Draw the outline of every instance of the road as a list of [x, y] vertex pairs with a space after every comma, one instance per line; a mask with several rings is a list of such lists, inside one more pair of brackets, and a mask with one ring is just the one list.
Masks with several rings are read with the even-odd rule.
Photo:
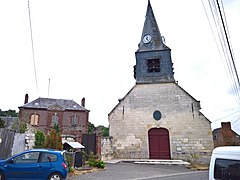
[[79, 175], [73, 177], [69, 177], [68, 180], [95, 180], [93, 179], [102, 180], [155, 180], [159, 179], [164, 180], [193, 180], [191, 179], [198, 180], [207, 180], [208, 178], [208, 171], [198, 171], [189, 169], [184, 166], [172, 165], [147, 165], [141, 164], [143, 165], [128, 163], [119, 163], [117, 164], [107, 164], [105, 169], [97, 172], [93, 172]]

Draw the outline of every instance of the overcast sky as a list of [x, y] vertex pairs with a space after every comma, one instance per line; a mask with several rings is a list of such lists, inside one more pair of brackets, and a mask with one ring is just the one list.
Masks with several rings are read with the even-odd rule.
[[[118, 99], [124, 97], [129, 90], [136, 84], [133, 75], [133, 67], [135, 63], [135, 52], [141, 37], [147, 6], [147, 0], [37, 0], [30, 0], [31, 16], [37, 80], [38, 87], [35, 82], [34, 63], [32, 54], [30, 26], [28, 12], [28, 0], [0, 0], [0, 20], [1, 24], [0, 35], [0, 58], [1, 64], [0, 75], [1, 79], [0, 98], [0, 109], [4, 110], [13, 109], [18, 111], [18, 107], [23, 105], [25, 93], [29, 93], [29, 102], [39, 97], [65, 99], [71, 99], [80, 104], [82, 98], [86, 97], [86, 108], [90, 110], [89, 120], [96, 125], [103, 125], [108, 126], [108, 114], [118, 102]], [[166, 45], [172, 49], [172, 60], [174, 64], [175, 79], [179, 84], [183, 88], [195, 98], [201, 102], [202, 112], [212, 123], [213, 129], [220, 126], [220, 121], [228, 121], [235, 122], [231, 127], [240, 134], [240, 120], [236, 121], [240, 115], [240, 109], [232, 93], [227, 74], [224, 67], [223, 61], [220, 56], [209, 25], [201, 0], [151, 0], [152, 7], [160, 30], [166, 41]], [[237, 67], [239, 71], [240, 51], [240, 43], [239, 39], [240, 0], [223, 0], [224, 6]], [[209, 10], [207, 0], [203, 0], [208, 12]]]

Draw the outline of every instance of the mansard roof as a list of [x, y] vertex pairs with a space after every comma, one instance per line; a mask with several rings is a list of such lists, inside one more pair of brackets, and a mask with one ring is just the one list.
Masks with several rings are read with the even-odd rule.
[[54, 106], [60, 109], [65, 110], [75, 110], [90, 111], [88, 110], [74, 101], [73, 100], [61, 99], [43, 98], [39, 97], [39, 98], [33, 101], [23, 105], [18, 108], [26, 108], [43, 109], [50, 109]]

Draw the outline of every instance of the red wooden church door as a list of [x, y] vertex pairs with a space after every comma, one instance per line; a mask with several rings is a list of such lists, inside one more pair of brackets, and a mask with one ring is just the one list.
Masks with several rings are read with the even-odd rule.
[[149, 142], [149, 158], [152, 159], [170, 159], [170, 148], [169, 137], [169, 133], [167, 129], [163, 128], [153, 128], [148, 131]]

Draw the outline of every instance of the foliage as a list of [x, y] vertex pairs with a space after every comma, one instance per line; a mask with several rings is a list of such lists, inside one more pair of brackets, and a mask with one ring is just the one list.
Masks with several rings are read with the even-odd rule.
[[15, 120], [13, 123], [11, 128], [16, 131], [17, 131], [18, 127], [18, 120]]
[[101, 160], [97, 160], [96, 162], [96, 166], [97, 168], [101, 168], [101, 169], [105, 168], [105, 163]]
[[73, 160], [72, 156], [66, 156], [66, 158], [68, 169], [69, 172], [73, 172], [74, 170], [73, 165], [72, 167], [73, 161]]
[[[102, 130], [102, 136], [104, 137], [108, 137], [109, 135], [109, 128], [107, 127], [102, 126], [104, 125], [100, 125], [96, 127], [103, 129]], [[94, 134], [96, 128], [94, 124], [90, 122], [88, 122], [88, 134]]]
[[109, 128], [104, 127], [103, 131], [102, 132], [102, 136], [104, 137], [108, 137], [109, 135]]
[[102, 128], [102, 136], [104, 137], [108, 137], [109, 135], [109, 128], [105, 127], [101, 125], [97, 126]]
[[53, 128], [50, 132], [49, 135], [47, 135], [44, 147], [47, 148], [55, 149], [60, 150], [62, 150], [63, 149], [62, 144], [62, 138], [60, 132], [57, 132], [57, 130]]
[[74, 168], [71, 166], [69, 167], [68, 168], [68, 172], [71, 172], [69, 173], [74, 172]]
[[88, 134], [94, 134], [95, 128], [94, 124], [93, 124], [90, 122], [88, 122]]
[[54, 128], [58, 134], [59, 132], [60, 134], [60, 129], [58, 124], [54, 124]]
[[96, 157], [93, 153], [92, 150], [89, 155], [88, 165], [91, 167], [96, 167]]
[[87, 153], [84, 151], [82, 151], [82, 162], [84, 166], [87, 159], [87, 157], [89, 157]]
[[21, 122], [19, 125], [19, 133], [25, 133], [26, 129], [27, 129], [27, 125], [26, 124]]
[[0, 108], [0, 116], [3, 116], [8, 117], [6, 116], [17, 117], [18, 116], [18, 112], [17, 114], [15, 110], [2, 111]]
[[45, 136], [43, 132], [38, 130], [35, 132], [35, 143], [34, 148], [43, 148], [44, 146], [45, 140]]
[[0, 118], [0, 128], [5, 128], [5, 121], [4, 120]]
[[105, 164], [102, 160], [96, 159], [96, 156], [92, 153], [94, 152], [90, 152], [88, 163], [88, 164], [90, 167], [105, 168]]

